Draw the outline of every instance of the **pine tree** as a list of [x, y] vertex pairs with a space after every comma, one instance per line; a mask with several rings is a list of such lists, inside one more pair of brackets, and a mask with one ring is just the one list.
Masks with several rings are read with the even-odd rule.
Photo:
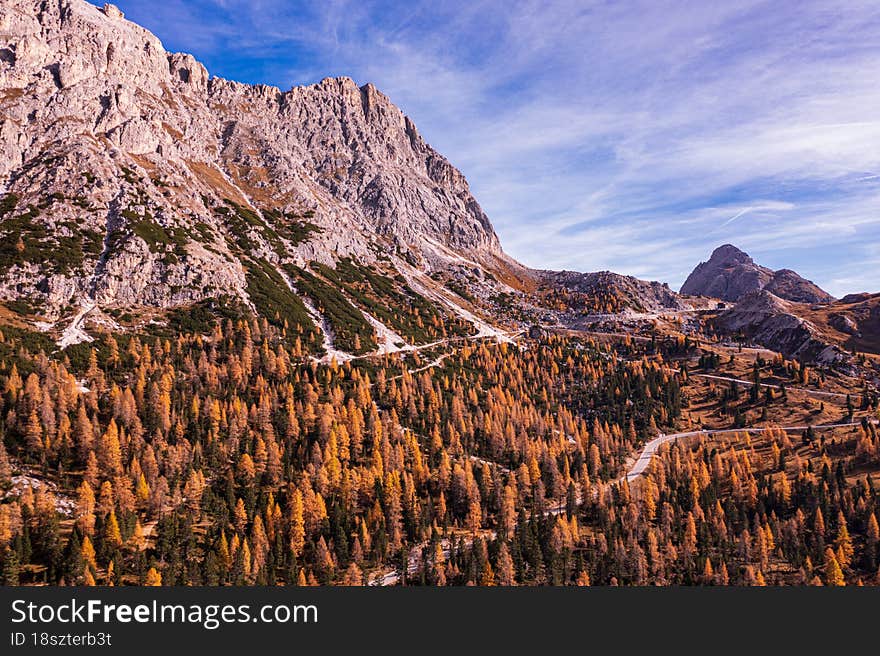
[[247, 527], [248, 521], [248, 514], [243, 499], [238, 498], [236, 504], [233, 515], [233, 522], [239, 533], [243, 533]]
[[7, 452], [2, 439], [2, 433], [0, 433], [0, 489], [4, 489], [11, 486], [12, 469], [9, 461]]
[[90, 486], [94, 489], [96, 485], [98, 485], [100, 476], [97, 458], [94, 451], [89, 451], [87, 458], [87, 462], [84, 477], [84, 481], [89, 483]]
[[878, 544], [880, 541], [880, 528], [877, 521], [876, 514], [872, 512], [869, 516], [866, 532], [866, 539], [869, 546], [872, 549], [876, 552]]
[[828, 586], [845, 586], [845, 581], [842, 570], [832, 549], [828, 547], [825, 552], [825, 581]]
[[705, 559], [702, 577], [704, 584], [710, 584], [714, 581], [715, 573], [710, 560], [707, 556]]
[[135, 519], [135, 526], [129, 541], [130, 546], [137, 551], [144, 549], [146, 542], [143, 527], [139, 519]]
[[352, 562], [346, 570], [343, 581], [343, 584], [347, 586], [363, 586], [363, 574], [362, 572], [356, 563]]
[[36, 410], [32, 410], [27, 421], [26, 436], [26, 443], [28, 448], [32, 455], [37, 456], [44, 456], [43, 428], [38, 416]]
[[218, 555], [222, 568], [226, 571], [229, 569], [232, 563], [232, 557], [225, 531], [221, 531], [220, 541], [218, 548]]
[[765, 587], [766, 585], [765, 579], [762, 570], [758, 569], [755, 574], [754, 585], [758, 587]]
[[122, 471], [122, 466], [121, 451], [119, 437], [119, 431], [115, 419], [111, 419], [106, 430], [101, 438], [98, 454], [98, 461], [102, 472], [109, 477], [113, 478], [119, 476]]
[[139, 508], [145, 508], [150, 498], [150, 489], [143, 472], [138, 477], [135, 489], [135, 495]]
[[305, 532], [303, 496], [299, 489], [296, 489], [291, 497], [290, 512], [290, 548], [295, 557], [299, 557], [302, 553], [305, 542]]
[[475, 499], [470, 503], [467, 519], [467, 528], [471, 531], [472, 535], [476, 535], [479, 530], [482, 523], [482, 513], [479, 501]]
[[19, 579], [20, 563], [18, 555], [15, 550], [5, 546], [2, 552], [2, 583], [6, 586], [15, 586], [19, 585]]
[[78, 530], [74, 529], [72, 532], [65, 549], [63, 569], [64, 574], [61, 580], [66, 583], [75, 584], [82, 576], [85, 565], [81, 549], [81, 543]]
[[321, 536], [316, 547], [315, 559], [316, 567], [321, 574], [322, 581], [326, 584], [330, 582], [334, 576], [335, 564], [329, 549], [323, 536]]
[[88, 482], [84, 480], [78, 488], [78, 495], [76, 515], [76, 522], [77, 526], [84, 536], [88, 536], [93, 534], [96, 520], [94, 512], [95, 510], [95, 498], [91, 487]]
[[108, 516], [104, 529], [104, 543], [114, 549], [118, 548], [122, 546], [122, 539], [119, 525], [116, 516], [115, 511], [111, 510]]
[[825, 525], [823, 515], [820, 508], [817, 508], [814, 521], [814, 530], [817, 535], [820, 539], [824, 539], [825, 535]]
[[81, 556], [86, 569], [90, 568], [94, 570], [97, 568], [96, 559], [96, 553], [93, 545], [88, 535], [83, 537], [80, 549]]
[[726, 563], [722, 562], [719, 568], [717, 577], [719, 585], [726, 586], [730, 584], [729, 575]]
[[432, 572], [435, 586], [441, 587], [447, 585], [446, 570], [446, 558], [441, 544], [439, 541], [434, 544], [434, 552], [432, 566]]
[[847, 527], [846, 519], [841, 511], [838, 516], [838, 531], [835, 543], [837, 547], [837, 560], [841, 568], [848, 568], [854, 553], [854, 548]]
[[502, 543], [499, 548], [497, 559], [497, 572], [496, 579], [499, 585], [506, 586], [510, 586], [515, 585], [515, 571], [514, 564], [506, 544]]

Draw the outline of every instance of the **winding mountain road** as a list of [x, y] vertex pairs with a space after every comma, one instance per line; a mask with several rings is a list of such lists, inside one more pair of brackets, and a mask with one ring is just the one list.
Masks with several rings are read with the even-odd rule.
[[[736, 429], [710, 429], [670, 434], [662, 434], [646, 443], [630, 470], [616, 482], [630, 481], [644, 474], [662, 444], [682, 438], [706, 435], [713, 435], [729, 433], [742, 433], [757, 434], [771, 430], [782, 430], [786, 432], [800, 432], [811, 428], [815, 431], [849, 427], [861, 425], [861, 421], [809, 426], [808, 425], [781, 427], [744, 428]], [[872, 424], [878, 426], [879, 420], [868, 420]]]

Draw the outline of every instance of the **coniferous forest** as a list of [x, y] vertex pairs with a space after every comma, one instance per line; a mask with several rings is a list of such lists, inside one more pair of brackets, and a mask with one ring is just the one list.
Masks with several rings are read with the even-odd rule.
[[[880, 463], [880, 437], [870, 421], [829, 437], [770, 430], [759, 437], [733, 432], [716, 439], [700, 437], [664, 447], [645, 475], [626, 483], [627, 460], [644, 442], [693, 418], [689, 371], [666, 364], [683, 343], [657, 347], [650, 358], [630, 344], [627, 354], [587, 338], [546, 335], [512, 344], [471, 339], [426, 367], [432, 353], [321, 364], [303, 355], [299, 341], [264, 320], [241, 318], [219, 320], [210, 333], [166, 337], [108, 334], [50, 357], [38, 334], [5, 327], [0, 345], [0, 486], [7, 492], [0, 509], [0, 552], [3, 584], [130, 585], [652, 585], [875, 584], [880, 564], [877, 480], [870, 475]], [[786, 399], [743, 396], [724, 401], [747, 410]]]

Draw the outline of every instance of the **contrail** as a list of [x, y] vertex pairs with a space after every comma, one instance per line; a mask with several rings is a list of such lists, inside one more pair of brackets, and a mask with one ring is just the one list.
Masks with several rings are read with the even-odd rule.
[[725, 227], [748, 212], [754, 209], [753, 207], [746, 207], [738, 212], [733, 216], [723, 223], [721, 227]]

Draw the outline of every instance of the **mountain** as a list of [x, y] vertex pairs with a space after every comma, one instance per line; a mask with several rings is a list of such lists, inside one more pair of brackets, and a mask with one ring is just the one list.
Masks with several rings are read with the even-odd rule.
[[880, 294], [866, 294], [849, 295], [830, 305], [818, 308], [814, 311], [816, 323], [828, 327], [828, 332], [848, 348], [861, 352], [880, 353]]
[[[527, 276], [527, 271], [504, 254], [489, 219], [471, 194], [464, 176], [422, 139], [412, 121], [371, 83], [360, 87], [344, 76], [283, 92], [272, 86], [240, 84], [211, 76], [191, 55], [167, 52], [152, 33], [126, 20], [112, 4], [100, 9], [82, 0], [3, 0], [0, 19], [0, 299], [34, 309], [34, 315], [49, 323], [74, 316], [78, 306], [109, 321], [132, 308], [171, 308], [228, 298], [276, 319], [305, 296], [298, 321], [323, 325], [322, 307], [349, 303], [365, 267], [384, 278], [375, 285], [400, 294], [403, 307], [431, 291], [430, 271], [465, 269], [482, 284], [503, 288]], [[347, 295], [331, 303], [313, 289], [342, 284], [332, 279], [337, 262], [354, 263]], [[437, 304], [458, 315], [455, 297], [445, 296]], [[364, 314], [366, 301], [339, 312]], [[375, 334], [378, 319], [367, 317]]]
[[[594, 315], [650, 315], [668, 310], [699, 311], [699, 301], [683, 299], [666, 285], [608, 272], [530, 271], [505, 254], [489, 220], [472, 194], [463, 175], [422, 139], [412, 121], [371, 83], [360, 86], [345, 76], [283, 91], [272, 86], [243, 84], [213, 77], [191, 55], [166, 52], [159, 39], [108, 4], [100, 9], [82, 0], [6, 0], [0, 8], [0, 307], [3, 314], [47, 332], [62, 346], [92, 339], [89, 327], [123, 330], [169, 325], [190, 331], [207, 327], [206, 317], [257, 314], [282, 329], [307, 352], [345, 358], [463, 334], [499, 335], [498, 322], [519, 326], [547, 320], [577, 328]], [[724, 245], [690, 275], [681, 293], [736, 300], [758, 290], [788, 301], [826, 304], [832, 297], [791, 270], [767, 270], [734, 246]], [[740, 308], [749, 321], [727, 316], [716, 328], [752, 326], [755, 315], [798, 314], [761, 297], [773, 307]], [[858, 321], [846, 313], [833, 324], [858, 332]]]
[[[870, 303], [863, 298], [848, 297], [837, 301], [828, 293], [790, 269], [771, 270], [756, 263], [749, 255], [732, 245], [726, 244], [715, 249], [709, 260], [698, 265], [687, 279], [681, 289], [681, 294], [711, 297], [735, 303], [732, 307], [724, 308], [712, 322], [713, 328], [723, 334], [744, 336], [754, 343], [779, 352], [788, 357], [827, 364], [849, 360], [847, 350], [864, 347], [875, 352], [871, 319]], [[868, 327], [868, 339], [863, 339], [859, 326], [863, 323]], [[858, 311], [853, 311], [853, 303], [862, 300]]]
[[796, 302], [820, 304], [834, 302], [834, 297], [820, 288], [811, 281], [805, 279], [795, 272], [789, 269], [781, 269], [774, 272], [773, 276], [764, 289], [784, 299]]
[[736, 301], [745, 294], [764, 289], [786, 300], [810, 303], [825, 303], [833, 301], [833, 297], [810, 281], [803, 278], [789, 268], [775, 271], [757, 264], [749, 255], [732, 245], [726, 244], [715, 249], [707, 262], [700, 263], [687, 278], [680, 291], [686, 295], [698, 295], [718, 298], [725, 301]]

